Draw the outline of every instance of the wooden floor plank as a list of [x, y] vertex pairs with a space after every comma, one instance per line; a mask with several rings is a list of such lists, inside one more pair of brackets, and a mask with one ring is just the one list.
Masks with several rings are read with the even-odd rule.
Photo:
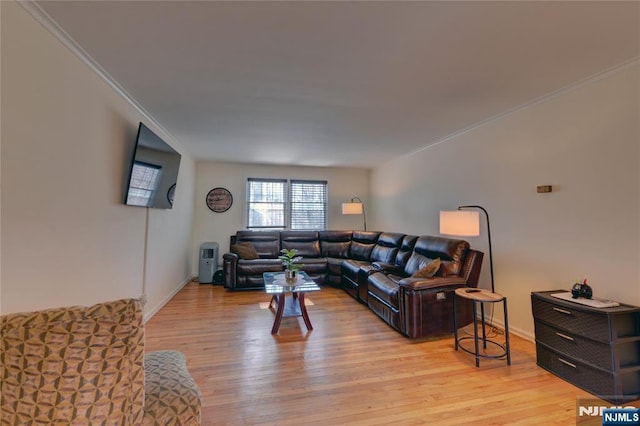
[[265, 293], [258, 291], [232, 292], [218, 286], [189, 283], [146, 324], [146, 351], [170, 349], [182, 351], [187, 357], [189, 369], [203, 394], [203, 425], [341, 425], [500, 424], [574, 424], [576, 420], [576, 397], [591, 398], [589, 394], [565, 382], [536, 366], [534, 344], [511, 334], [512, 366], [507, 366], [504, 360], [481, 360], [480, 368], [475, 367], [473, 356], [453, 349], [453, 338], [416, 342], [401, 336], [368, 309], [340, 289], [326, 287], [308, 296], [314, 303], [307, 307], [314, 330], [307, 331], [301, 318], [284, 318], [277, 336], [270, 335], [274, 315], [271, 310], [260, 309], [259, 303], [270, 300]]

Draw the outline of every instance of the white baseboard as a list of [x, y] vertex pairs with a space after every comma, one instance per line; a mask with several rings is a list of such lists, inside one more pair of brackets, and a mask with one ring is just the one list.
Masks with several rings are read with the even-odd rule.
[[[529, 332], [527, 332], [517, 327], [510, 326], [509, 330], [510, 334], [514, 334], [528, 341], [535, 342], [535, 336]], [[491, 322], [496, 326], [504, 330], [504, 322], [500, 320], [495, 319]], [[479, 316], [478, 318], [479, 322], [480, 320]]]
[[151, 309], [145, 309], [145, 312], [143, 316], [143, 322], [145, 323], [149, 320], [173, 298], [184, 286], [193, 280], [193, 277], [189, 277], [184, 281], [166, 297], [156, 306]]

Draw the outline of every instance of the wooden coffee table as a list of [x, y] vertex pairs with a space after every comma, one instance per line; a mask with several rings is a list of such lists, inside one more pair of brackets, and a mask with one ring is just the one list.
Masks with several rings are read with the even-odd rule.
[[276, 312], [271, 334], [277, 334], [283, 317], [293, 317], [302, 316], [308, 330], [313, 330], [305, 305], [305, 292], [319, 291], [320, 287], [304, 272], [299, 272], [296, 282], [292, 284], [286, 283], [284, 272], [264, 272], [263, 276], [265, 284], [265, 292], [272, 295], [269, 308], [275, 305]]

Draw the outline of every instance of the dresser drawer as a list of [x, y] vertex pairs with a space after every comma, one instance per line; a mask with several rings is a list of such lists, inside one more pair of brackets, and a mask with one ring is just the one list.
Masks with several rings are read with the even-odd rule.
[[534, 297], [532, 300], [532, 305], [533, 315], [536, 320], [540, 320], [550, 324], [554, 324], [557, 328], [568, 331], [576, 335], [579, 335], [609, 343], [612, 339], [607, 315], [600, 315], [596, 313], [586, 312], [580, 310], [554, 304]]
[[581, 362], [554, 351], [539, 343], [536, 343], [537, 357], [537, 362], [539, 366], [575, 385], [587, 391], [600, 396], [609, 397], [616, 394], [615, 381], [612, 374], [603, 371], [587, 365]]
[[537, 341], [555, 349], [558, 352], [571, 358], [578, 359], [590, 364], [612, 371], [616, 368], [610, 345], [581, 337], [570, 332], [558, 329], [536, 320], [535, 323], [535, 335]]

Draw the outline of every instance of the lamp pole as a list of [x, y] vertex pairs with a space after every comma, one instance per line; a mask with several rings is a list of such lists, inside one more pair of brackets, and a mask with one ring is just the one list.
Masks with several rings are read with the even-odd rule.
[[490, 227], [489, 215], [486, 209], [481, 206], [477, 205], [467, 205], [463, 206], [459, 206], [457, 210], [461, 210], [469, 208], [475, 208], [479, 209], [483, 211], [486, 217], [489, 248], [490, 271], [491, 279], [491, 288], [492, 292], [495, 292], [494, 283], [494, 275], [492, 255], [492, 245]]
[[360, 203], [362, 206], [363, 219], [364, 231], [366, 231], [366, 218], [365, 207], [363, 201], [358, 197], [353, 197], [351, 200], [352, 203], [356, 201]]

